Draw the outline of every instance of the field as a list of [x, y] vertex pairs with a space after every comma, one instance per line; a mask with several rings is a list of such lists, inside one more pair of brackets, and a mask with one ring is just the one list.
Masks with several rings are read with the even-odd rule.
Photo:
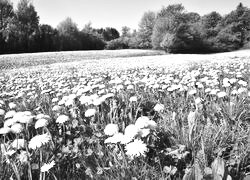
[[195, 180], [209, 179], [222, 180], [234, 179], [245, 180], [250, 179], [250, 50], [245, 50], [227, 53], [204, 55], [169, 55], [156, 51], [122, 50], [120, 51], [102, 51], [49, 53], [10, 55], [0, 56], [0, 142], [1, 146], [0, 157], [0, 179], [38, 179], [42, 180], [49, 179], [55, 180], [68, 179], [131, 179], [135, 180], [154, 179], [168, 180], [172, 179]]

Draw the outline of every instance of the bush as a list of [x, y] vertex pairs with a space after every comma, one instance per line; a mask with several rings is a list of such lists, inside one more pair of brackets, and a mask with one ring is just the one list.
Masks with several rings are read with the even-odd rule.
[[106, 49], [110, 50], [123, 49], [128, 49], [129, 47], [129, 38], [120, 38], [112, 40], [108, 42], [107, 43], [107, 44], [105, 48]]

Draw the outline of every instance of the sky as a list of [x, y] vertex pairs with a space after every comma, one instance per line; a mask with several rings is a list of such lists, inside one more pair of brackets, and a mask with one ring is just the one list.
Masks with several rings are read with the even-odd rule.
[[[58, 27], [56, 26], [67, 17], [71, 17], [74, 22], [77, 23], [79, 29], [83, 28], [85, 24], [91, 22], [93, 28], [98, 28], [113, 27], [120, 31], [121, 31], [122, 26], [127, 26], [133, 29], [138, 29], [138, 25], [142, 16], [145, 12], [150, 10], [155, 12], [161, 9], [162, 6], [167, 6], [171, 4], [181, 3], [185, 8], [187, 12], [196, 12], [202, 15], [206, 14], [213, 11], [216, 11], [223, 15], [228, 13], [235, 9], [238, 4], [242, 2], [244, 6], [250, 7], [250, 0], [30, 0], [32, 1], [39, 16], [41, 24], [48, 24], [54, 27]], [[15, 7], [19, 0], [11, 0]]]

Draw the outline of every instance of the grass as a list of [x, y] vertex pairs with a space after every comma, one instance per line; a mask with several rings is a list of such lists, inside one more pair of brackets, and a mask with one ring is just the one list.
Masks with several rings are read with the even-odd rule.
[[[15, 66], [21, 68], [5, 69], [0, 75], [0, 142], [1, 146], [0, 157], [0, 179], [147, 179], [221, 179], [244, 179], [249, 175], [250, 149], [249, 133], [250, 129], [249, 117], [250, 105], [250, 71], [248, 51], [235, 52], [210, 55], [171, 55], [132, 57], [119, 57], [104, 59], [91, 59], [80, 61], [61, 62], [36, 66]], [[30, 60], [40, 56], [36, 54], [30, 54]], [[124, 51], [112, 52], [118, 54]]]
[[119, 58], [123, 57], [124, 58], [129, 57], [148, 56], [161, 55], [166, 54], [162, 51], [146, 50], [119, 50], [115, 51], [107, 50], [102, 50], [100, 51], [76, 51], [58, 52], [40, 53], [24, 54], [2, 55], [0, 57], [0, 70], [5, 69], [11, 69], [16, 68], [33, 66], [42, 65], [47, 65], [55, 63], [62, 63], [76, 61], [96, 60], [114, 58]]

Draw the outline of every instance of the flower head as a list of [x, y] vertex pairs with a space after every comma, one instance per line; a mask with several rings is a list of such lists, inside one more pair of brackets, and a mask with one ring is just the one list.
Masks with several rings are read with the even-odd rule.
[[54, 167], [55, 163], [54, 159], [53, 161], [49, 163], [45, 163], [41, 168], [41, 172], [47, 172], [52, 168]]
[[51, 138], [49, 134], [43, 134], [41, 135], [37, 135], [32, 138], [29, 143], [29, 148], [35, 150], [37, 148], [39, 148], [43, 145], [47, 143], [48, 143]]
[[87, 117], [91, 117], [95, 115], [96, 111], [95, 109], [88, 109], [85, 113], [86, 118]]
[[132, 157], [137, 157], [141, 155], [144, 156], [145, 156], [145, 153], [147, 150], [146, 144], [141, 140], [135, 139], [134, 141], [127, 144], [125, 148], [126, 150], [126, 154], [131, 157], [134, 158]]
[[61, 115], [57, 118], [56, 122], [60, 124], [62, 124], [70, 119], [69, 118], [69, 117], [65, 115]]
[[117, 124], [110, 124], [106, 125], [106, 126], [104, 130], [104, 133], [109, 136], [112, 136], [118, 133], [118, 128]]

